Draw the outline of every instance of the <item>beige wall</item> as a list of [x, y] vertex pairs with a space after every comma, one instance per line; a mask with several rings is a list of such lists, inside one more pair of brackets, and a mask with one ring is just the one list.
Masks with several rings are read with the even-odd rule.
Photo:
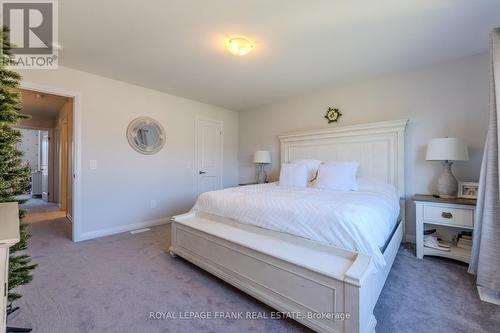
[[[483, 146], [486, 134], [488, 118], [489, 68], [487, 55], [483, 54], [459, 59], [404, 73], [328, 88], [255, 110], [240, 113], [239, 176], [241, 182], [252, 181], [255, 175], [255, 168], [252, 162], [252, 154], [257, 149], [271, 149], [273, 158], [271, 178], [278, 179], [280, 160], [278, 135], [287, 131], [328, 127], [324, 115], [328, 105], [340, 108], [343, 113], [340, 123], [330, 126], [337, 126], [387, 120], [408, 118], [410, 122], [407, 130], [406, 145], [406, 195], [408, 199], [415, 193], [432, 193], [435, 189], [435, 182], [441, 170], [440, 163], [425, 161], [426, 144], [430, 138], [447, 136], [463, 138], [470, 147], [470, 160], [466, 162], [457, 162], [454, 169], [458, 178], [464, 181], [474, 181], [478, 179]], [[414, 234], [414, 210], [413, 205], [409, 199], [407, 203], [408, 230], [410, 240]]]
[[[57, 70], [22, 71], [23, 81], [27, 83], [79, 92], [81, 97], [81, 136], [82, 140], [81, 163], [80, 234], [84, 237], [95, 237], [108, 233], [117, 232], [137, 223], [165, 218], [172, 215], [184, 212], [191, 208], [195, 200], [194, 186], [195, 174], [194, 166], [195, 120], [197, 115], [224, 121], [224, 160], [223, 185], [228, 186], [237, 184], [238, 180], [237, 152], [238, 148], [238, 113], [218, 107], [198, 102], [68, 68], [61, 67]], [[143, 155], [138, 153], [129, 146], [126, 137], [126, 128], [130, 121], [139, 116], [149, 116], [159, 121], [166, 130], [166, 144], [159, 153], [152, 155]], [[97, 160], [98, 168], [90, 171], [90, 160]], [[150, 208], [150, 200], [157, 200], [157, 208]]]

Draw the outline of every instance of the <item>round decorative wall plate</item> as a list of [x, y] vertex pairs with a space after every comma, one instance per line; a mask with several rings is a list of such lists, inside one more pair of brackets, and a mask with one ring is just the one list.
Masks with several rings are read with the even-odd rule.
[[329, 107], [326, 113], [325, 117], [328, 121], [329, 124], [333, 122], [337, 122], [341, 115], [343, 114], [337, 108], [333, 108]]

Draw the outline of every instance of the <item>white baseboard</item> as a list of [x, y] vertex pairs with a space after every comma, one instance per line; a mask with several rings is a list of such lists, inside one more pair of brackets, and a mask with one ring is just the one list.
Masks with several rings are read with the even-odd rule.
[[80, 234], [76, 242], [82, 241], [108, 236], [120, 233], [127, 232], [138, 229], [160, 225], [170, 223], [170, 217], [160, 218], [162, 219], [150, 220], [146, 221], [127, 225], [108, 228], [103, 229], [94, 231], [86, 232]]
[[477, 286], [477, 287], [481, 301], [487, 302], [498, 305], [500, 305], [500, 292], [489, 289], [481, 286]]

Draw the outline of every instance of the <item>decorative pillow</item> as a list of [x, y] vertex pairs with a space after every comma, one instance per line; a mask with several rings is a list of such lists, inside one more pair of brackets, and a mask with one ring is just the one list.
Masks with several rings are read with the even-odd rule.
[[360, 163], [354, 162], [328, 162], [328, 163], [320, 165], [315, 185], [316, 188], [340, 191], [356, 191], [358, 187], [356, 179], [356, 173]]
[[308, 184], [308, 171], [306, 166], [302, 164], [282, 164], [281, 167], [279, 183], [280, 186], [297, 187], [301, 187], [305, 188]]
[[319, 167], [322, 162], [323, 161], [312, 159], [297, 159], [290, 162], [293, 164], [301, 164], [305, 165], [308, 171], [308, 175], [309, 181], [312, 181], [316, 179], [317, 174]]

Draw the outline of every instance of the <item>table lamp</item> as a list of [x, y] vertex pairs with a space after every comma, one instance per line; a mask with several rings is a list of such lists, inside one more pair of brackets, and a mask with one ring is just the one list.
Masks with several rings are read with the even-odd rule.
[[264, 166], [266, 164], [270, 164], [271, 162], [271, 155], [269, 151], [263, 150], [259, 150], [254, 152], [254, 163], [258, 164], [259, 166], [259, 171], [257, 177], [257, 183], [261, 184], [267, 182], [267, 175], [265, 171]]
[[443, 171], [438, 180], [437, 188], [439, 197], [444, 198], [456, 198], [458, 189], [458, 184], [457, 180], [453, 174], [452, 169], [453, 161], [461, 161], [468, 160], [468, 150], [467, 145], [457, 138], [436, 138], [429, 141], [426, 156], [426, 160], [431, 161], [442, 161], [443, 167]]

